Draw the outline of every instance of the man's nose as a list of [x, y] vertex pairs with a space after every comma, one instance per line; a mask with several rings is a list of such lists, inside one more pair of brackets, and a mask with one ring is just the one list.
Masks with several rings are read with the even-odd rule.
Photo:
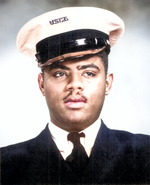
[[84, 89], [83, 81], [82, 76], [81, 76], [78, 74], [72, 74], [69, 79], [68, 82], [67, 86], [67, 90], [73, 90], [71, 91], [76, 90], [83, 91]]

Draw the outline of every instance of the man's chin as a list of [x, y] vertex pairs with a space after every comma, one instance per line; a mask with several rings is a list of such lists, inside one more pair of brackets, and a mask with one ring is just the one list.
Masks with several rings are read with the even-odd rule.
[[[91, 125], [93, 124], [93, 122], [89, 122], [89, 120], [85, 119], [86, 120], [81, 119], [77, 118], [79, 119], [70, 119], [66, 120], [66, 124], [67, 122], [66, 126], [65, 130], [66, 130], [70, 132], [79, 132], [85, 129]], [[65, 123], [64, 124], [65, 126]]]

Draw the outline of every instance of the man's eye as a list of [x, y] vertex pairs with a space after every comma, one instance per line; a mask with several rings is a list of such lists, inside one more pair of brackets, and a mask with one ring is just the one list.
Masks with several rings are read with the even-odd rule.
[[87, 72], [83, 74], [85, 75], [83, 76], [91, 77], [96, 75], [92, 72]]
[[56, 72], [54, 75], [54, 76], [59, 77], [65, 76], [65, 73], [63, 72]]

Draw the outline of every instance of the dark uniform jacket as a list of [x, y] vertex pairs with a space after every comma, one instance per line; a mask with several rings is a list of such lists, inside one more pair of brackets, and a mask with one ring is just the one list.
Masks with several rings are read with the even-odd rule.
[[88, 163], [80, 178], [76, 177], [75, 175], [66, 163], [55, 144], [51, 136], [48, 126], [35, 138], [25, 142], [13, 145], [7, 147], [1, 148], [1, 185], [37, 185], [60, 184], [87, 184], [97, 185], [100, 184], [150, 184], [150, 137], [145, 135], [139, 134], [132, 134], [128, 132], [122, 131], [111, 130], [106, 127], [102, 121], [102, 124], [97, 137]]

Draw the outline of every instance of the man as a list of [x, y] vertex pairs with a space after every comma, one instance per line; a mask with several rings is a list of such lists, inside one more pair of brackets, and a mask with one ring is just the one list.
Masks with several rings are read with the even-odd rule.
[[113, 74], [107, 74], [108, 64], [108, 55], [110, 51], [110, 47], [114, 45], [119, 37], [123, 34], [124, 28], [124, 23], [118, 16], [109, 11], [97, 8], [85, 7], [76, 7], [74, 8], [65, 8], [49, 12], [38, 17], [28, 22], [20, 31], [17, 38], [17, 44], [18, 48], [22, 53], [31, 57], [36, 55], [39, 67], [43, 70], [38, 77], [39, 87], [46, 100], [50, 116], [50, 122], [42, 132], [35, 138], [25, 142], [5, 147], [1, 149], [1, 179], [3, 185], [8, 184], [23, 185], [34, 184], [132, 184], [146, 184], [150, 183], [150, 137], [145, 135], [136, 135], [123, 131], [109, 130], [99, 118], [105, 98], [109, 93], [112, 85]]

